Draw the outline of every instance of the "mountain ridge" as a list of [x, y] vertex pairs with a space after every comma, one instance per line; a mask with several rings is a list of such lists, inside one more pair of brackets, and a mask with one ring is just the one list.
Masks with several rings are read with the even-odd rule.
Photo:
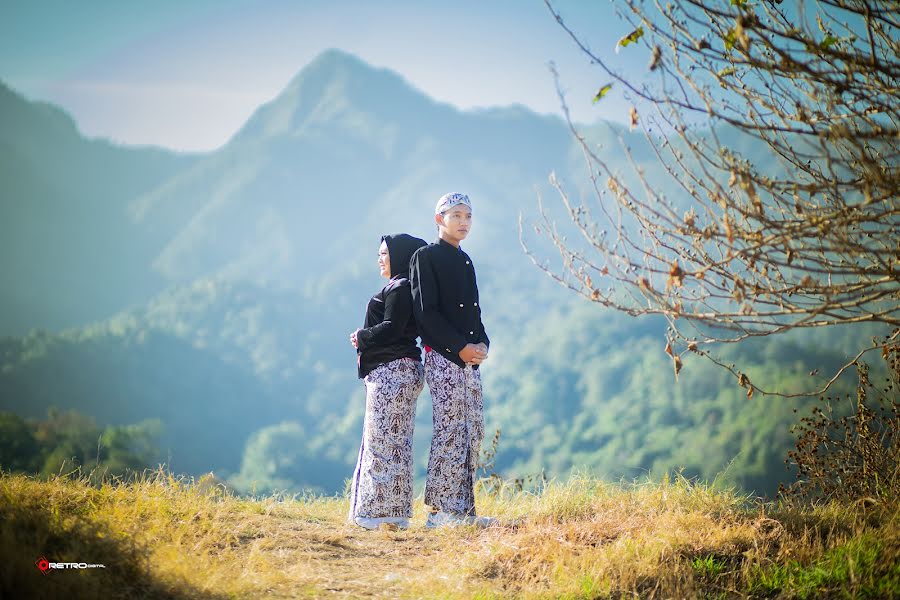
[[[555, 171], [574, 203], [596, 206], [579, 144], [562, 120], [517, 107], [463, 111], [427, 98], [394, 73], [334, 51], [294, 78], [293, 85], [251, 117], [244, 132], [215, 152], [190, 157], [125, 149], [76, 137], [71, 148], [59, 133], [32, 152], [0, 130], [0, 169], [7, 185], [0, 193], [0, 253], [2, 333], [20, 334], [36, 326], [65, 332], [0, 339], [0, 407], [39, 416], [52, 404], [87, 412], [99, 422], [161, 418], [177, 469], [195, 472], [221, 467], [245, 481], [270, 469], [256, 456], [276, 438], [293, 449], [298, 476], [281, 473], [268, 486], [286, 478], [336, 491], [355, 460], [364, 404], [348, 334], [361, 325], [366, 301], [383, 285], [374, 262], [381, 234], [403, 231], [434, 240], [433, 205], [438, 196], [452, 190], [468, 193], [474, 205], [474, 226], [463, 246], [477, 266], [484, 321], [494, 343], [486, 375], [487, 420], [502, 425], [505, 438], [497, 465], [522, 475], [583, 465], [616, 476], [684, 466], [692, 476], [716, 475], [737, 454], [738, 481], [751, 488], [767, 477], [789, 440], [783, 414], [746, 401], [743, 391], [707, 363], [686, 365], [679, 386], [672, 386], [662, 321], [635, 321], [581, 302], [535, 268], [520, 246], [517, 224], [537, 219], [537, 196], [564, 229], [568, 219], [546, 177]], [[618, 138], [650, 157], [644, 137], [613, 125], [587, 133], [613, 170], [630, 168]], [[812, 368], [751, 356], [746, 361], [778, 381], [790, 385]], [[430, 420], [430, 404], [424, 398], [416, 438], [418, 472]], [[553, 269], [561, 262], [551, 243], [539, 237], [530, 248]], [[39, 124], [42, 109], [22, 103]], [[640, 163], [653, 178], [660, 169], [653, 163]], [[64, 119], [47, 127], [70, 131]], [[768, 434], [778, 443], [757, 443]], [[702, 381], [690, 388], [691, 372]]]
[[[156, 185], [192, 163], [195, 158], [152, 147], [122, 147], [104, 139], [89, 139], [81, 135], [72, 116], [52, 104], [30, 100], [0, 82], [0, 178], [4, 183], [0, 193], [0, 276], [4, 282], [0, 295], [0, 333], [24, 333], [33, 326], [60, 328], [80, 324], [105, 316], [131, 302], [141, 301], [158, 289], [161, 281], [146, 270], [147, 258], [155, 252], [153, 239], [132, 225], [126, 214], [127, 199]], [[115, 279], [118, 285], [110, 288], [107, 277]]]
[[[464, 112], [432, 100], [393, 71], [374, 67], [344, 51], [328, 50], [304, 67], [275, 99], [259, 108], [227, 144], [197, 162], [190, 171], [133, 201], [130, 212], [141, 225], [160, 232], [170, 240], [152, 265], [168, 281], [185, 281], [211, 273], [240, 277], [299, 278], [297, 258], [314, 246], [336, 260], [359, 235], [333, 229], [333, 220], [319, 218], [318, 202], [340, 203], [346, 214], [395, 213], [409, 206], [409, 217], [393, 219], [392, 230], [409, 229], [416, 220], [429, 229], [426, 205], [448, 189], [467, 188], [475, 199], [479, 196], [497, 201], [480, 206], [488, 222], [511, 221], [516, 215], [502, 208], [512, 189], [494, 184], [498, 178], [481, 174], [490, 163], [500, 161], [517, 188], [523, 182], [522, 194], [543, 178], [534, 175], [559, 162], [568, 163], [572, 140], [561, 120], [535, 114], [522, 107]], [[436, 174], [424, 181], [420, 174]]]

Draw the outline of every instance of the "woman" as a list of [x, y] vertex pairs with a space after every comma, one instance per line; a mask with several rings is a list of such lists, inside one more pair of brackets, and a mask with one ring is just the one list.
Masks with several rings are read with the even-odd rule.
[[407, 528], [412, 514], [412, 441], [416, 400], [424, 385], [421, 353], [416, 343], [418, 333], [413, 315], [409, 276], [409, 263], [413, 253], [427, 242], [406, 234], [383, 235], [378, 262], [382, 275], [390, 280], [368, 303], [364, 327], [350, 334], [350, 342], [357, 349], [359, 378], [364, 378], [366, 390], [366, 407], [361, 448], [352, 482], [349, 521], [367, 529], [375, 529], [381, 526]]

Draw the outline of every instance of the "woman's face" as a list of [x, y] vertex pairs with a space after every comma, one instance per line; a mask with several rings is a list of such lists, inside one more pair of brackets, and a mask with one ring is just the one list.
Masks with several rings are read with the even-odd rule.
[[379, 248], [378, 263], [382, 277], [391, 278], [390, 265], [390, 258], [388, 248], [386, 242], [383, 240]]

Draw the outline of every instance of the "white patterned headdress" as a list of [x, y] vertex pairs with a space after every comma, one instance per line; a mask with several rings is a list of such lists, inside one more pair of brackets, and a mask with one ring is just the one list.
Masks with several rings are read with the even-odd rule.
[[471, 203], [467, 195], [460, 193], [449, 193], [442, 196], [438, 201], [435, 208], [435, 214], [441, 214], [447, 211], [453, 207], [462, 204], [469, 207], [471, 210], [472, 206]]

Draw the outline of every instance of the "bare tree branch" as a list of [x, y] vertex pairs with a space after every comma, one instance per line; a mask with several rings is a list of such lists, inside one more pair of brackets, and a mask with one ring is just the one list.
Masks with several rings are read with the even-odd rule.
[[[900, 3], [874, 0], [821, 0], [796, 3], [696, 0], [674, 3], [621, 1], [630, 34], [623, 39], [650, 50], [652, 81], [618, 73], [609, 61], [589, 48], [547, 0], [549, 11], [582, 52], [637, 103], [630, 111], [632, 126], [641, 130], [667, 182], [648, 175], [620, 137], [620, 144], [635, 178], [623, 175], [579, 133], [571, 119], [555, 70], [551, 66], [567, 123], [582, 151], [596, 207], [575, 202], [554, 175], [550, 181], [581, 242], [568, 242], [539, 201], [542, 224], [537, 232], [555, 244], [563, 269], [554, 271], [530, 251], [521, 221], [519, 240], [532, 261], [557, 281], [591, 301], [635, 315], [662, 314], [670, 325], [666, 343], [678, 371], [684, 351], [698, 352], [731, 371], [749, 392], [800, 395], [761, 390], [742, 373], [716, 360], [698, 345], [736, 342], [795, 329], [876, 322], [895, 330], [884, 344], [897, 344], [900, 322]], [[877, 346], [863, 349], [814, 394], [826, 391], [847, 367]], [[741, 137], [741, 146], [728, 146]]]

